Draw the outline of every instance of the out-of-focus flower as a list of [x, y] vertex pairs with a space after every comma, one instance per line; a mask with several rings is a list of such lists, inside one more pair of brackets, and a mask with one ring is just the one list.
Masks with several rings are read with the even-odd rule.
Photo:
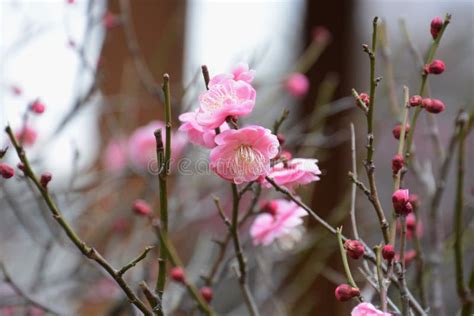
[[[267, 176], [274, 180], [276, 184], [284, 186], [290, 189], [292, 189], [300, 185], [304, 185], [316, 181], [320, 180], [319, 176], [321, 172], [317, 164], [318, 160], [316, 159], [294, 158], [285, 163], [281, 162], [273, 166]], [[264, 187], [271, 188], [272, 186], [269, 182], [264, 179], [259, 179], [259, 181], [263, 183]]]
[[196, 120], [198, 124], [209, 129], [221, 126], [225, 121], [227, 117], [238, 117], [248, 115], [254, 108], [256, 96], [256, 92], [251, 85], [244, 81], [235, 81], [231, 79], [226, 79], [215, 83], [211, 81], [209, 85], [209, 90], [202, 93], [199, 97], [200, 106], [197, 113]]
[[232, 70], [233, 80], [238, 81], [240, 80], [245, 82], [250, 83], [253, 81], [255, 74], [255, 70], [249, 68], [248, 64], [240, 62]]
[[235, 130], [227, 130], [216, 136], [215, 141], [217, 145], [210, 153], [210, 168], [217, 174], [223, 178], [238, 184], [255, 180], [260, 177], [267, 175], [270, 169], [270, 160], [278, 154], [278, 150], [279, 144], [276, 136], [272, 134], [270, 130], [259, 126], [250, 126]]
[[6, 163], [0, 163], [0, 174], [4, 179], [8, 179], [12, 177], [13, 177], [15, 172], [13, 167]]
[[445, 109], [445, 105], [441, 100], [435, 99], [424, 99], [423, 102], [423, 106], [425, 110], [431, 113], [436, 114], [443, 112]]
[[112, 139], [108, 144], [104, 152], [103, 156], [102, 163], [107, 170], [113, 172], [119, 171], [126, 167], [127, 163], [127, 142], [123, 139]]
[[22, 91], [21, 87], [20, 87], [16, 85], [12, 85], [10, 88], [12, 94], [16, 96], [18, 96], [22, 95], [23, 91]]
[[28, 126], [26, 126], [19, 130], [15, 133], [15, 136], [20, 143], [25, 146], [32, 146], [36, 142], [38, 134], [37, 133], [34, 129]]
[[200, 293], [204, 299], [207, 303], [210, 303], [213, 297], [213, 293], [211, 288], [209, 287], [204, 287], [200, 288]]
[[[156, 151], [156, 141], [154, 133], [157, 129], [162, 129], [162, 137], [164, 146], [166, 146], [165, 125], [163, 121], [153, 121], [146, 125], [138, 128], [137, 128], [130, 137], [128, 143], [128, 155], [130, 163], [134, 166], [143, 170], [149, 170], [157, 160]], [[187, 142], [185, 135], [180, 132], [172, 132], [171, 139], [171, 160], [176, 161], [181, 155]]]
[[289, 235], [303, 223], [302, 217], [306, 216], [307, 212], [292, 201], [280, 199], [278, 200], [274, 200], [276, 208], [274, 215], [267, 213], [262, 213], [256, 217], [250, 228], [250, 233], [254, 245], [258, 245], [260, 244], [264, 246], [268, 245], [276, 239], [284, 238]]
[[[179, 120], [183, 123], [179, 128], [179, 131], [186, 133], [188, 138], [190, 142], [194, 144], [203, 146], [207, 148], [212, 148], [216, 146], [214, 139], [216, 135], [216, 132], [214, 128], [206, 128], [197, 123], [196, 118], [197, 112], [197, 111], [188, 112], [184, 113], [179, 116]], [[229, 129], [228, 124], [224, 122], [220, 127], [221, 132]]]
[[359, 259], [363, 256], [365, 252], [365, 248], [361, 242], [357, 240], [346, 240], [344, 243], [344, 247], [349, 257], [353, 258], [354, 259]]
[[173, 281], [174, 280], [175, 282], [184, 283], [185, 281], [185, 277], [183, 268], [179, 267], [173, 267], [170, 271], [170, 275]]
[[438, 35], [442, 28], [443, 24], [443, 19], [440, 17], [438, 16], [432, 19], [430, 26], [430, 32], [434, 40], [435, 39], [436, 39]]
[[110, 29], [120, 25], [121, 21], [120, 17], [117, 15], [109, 11], [106, 11], [102, 17], [102, 23], [105, 28]]
[[[411, 250], [406, 251], [404, 257], [404, 264], [407, 266], [416, 258], [417, 254], [415, 250], [411, 249]], [[397, 255], [395, 257], [398, 262], [400, 259], [399, 254], [395, 254]]]
[[392, 314], [383, 312], [383, 311], [378, 310], [375, 306], [370, 303], [363, 302], [365, 303], [360, 303], [352, 310], [351, 315], [352, 316], [392, 316]]
[[[393, 128], [392, 133], [393, 137], [398, 140], [400, 139], [401, 132], [402, 128], [401, 124], [398, 124]], [[405, 129], [405, 138], [406, 138], [410, 130], [410, 125], [407, 123], [406, 122]]]
[[28, 316], [41, 316], [46, 315], [44, 311], [42, 309], [35, 307], [31, 307], [28, 312]]
[[331, 39], [332, 35], [330, 31], [324, 26], [317, 26], [312, 29], [312, 37], [315, 42], [322, 43], [326, 43]]
[[338, 301], [344, 302], [349, 300], [360, 295], [360, 291], [358, 288], [354, 288], [351, 286], [347, 284], [340, 284], [335, 290], [335, 296]]
[[[410, 240], [415, 236], [420, 239], [423, 235], [424, 229], [422, 224], [421, 221], [417, 220], [416, 216], [412, 213], [411, 213], [407, 215], [406, 220], [406, 228], [407, 226], [406, 235], [407, 240]], [[397, 228], [400, 232], [401, 228], [400, 223], [399, 225], [398, 223]]]
[[132, 209], [135, 214], [142, 216], [147, 216], [151, 214], [152, 210], [151, 211], [151, 206], [145, 201], [141, 199], [138, 199], [133, 202]]
[[303, 74], [299, 73], [293, 73], [286, 79], [285, 84], [286, 89], [292, 96], [297, 97], [303, 97], [308, 92], [309, 88], [309, 81], [307, 77]]
[[30, 110], [35, 113], [37, 114], [41, 114], [45, 112], [46, 107], [44, 103], [38, 99], [34, 101], [30, 104]]

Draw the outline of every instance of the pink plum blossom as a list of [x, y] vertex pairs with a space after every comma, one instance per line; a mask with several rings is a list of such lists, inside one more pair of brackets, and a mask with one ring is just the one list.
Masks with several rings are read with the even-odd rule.
[[369, 303], [360, 303], [352, 310], [351, 315], [352, 316], [392, 316], [392, 314], [388, 313], [383, 313], [385, 312], [379, 310], [373, 305]]
[[[179, 120], [184, 123], [180, 126], [179, 131], [186, 133], [188, 138], [190, 142], [194, 144], [203, 146], [207, 148], [212, 148], [216, 146], [214, 139], [216, 135], [215, 129], [206, 128], [198, 124], [196, 120], [197, 111], [190, 111], [192, 112], [187, 112], [180, 115]], [[220, 127], [221, 132], [229, 129], [227, 123], [223, 123]]]
[[307, 212], [292, 201], [280, 199], [278, 200], [274, 200], [271, 202], [276, 202], [276, 211], [274, 215], [267, 213], [262, 213], [256, 217], [250, 228], [250, 232], [254, 245], [268, 245], [275, 240], [289, 235], [303, 223], [302, 217], [306, 216]]
[[255, 75], [255, 70], [249, 68], [248, 64], [244, 63], [238, 63], [232, 70], [233, 79], [236, 81], [242, 80], [250, 84], [253, 80]]
[[[299, 185], [303, 185], [320, 180], [319, 176], [321, 172], [317, 164], [318, 160], [316, 159], [294, 158], [285, 163], [281, 162], [273, 166], [269, 172], [268, 176], [274, 180], [276, 184], [284, 186], [291, 189]], [[270, 183], [261, 178], [259, 182], [263, 182], [264, 187], [269, 188], [273, 186]]]
[[[130, 163], [134, 166], [143, 170], [148, 170], [156, 161], [156, 142], [154, 132], [161, 127], [162, 131], [163, 144], [165, 141], [165, 123], [161, 121], [152, 121], [146, 125], [136, 129], [130, 137], [128, 141], [128, 155]], [[171, 139], [171, 160], [176, 161], [181, 155], [187, 142], [186, 137], [180, 132], [172, 132]]]
[[278, 150], [279, 144], [276, 136], [272, 134], [270, 130], [259, 126], [250, 126], [237, 130], [227, 130], [216, 136], [215, 141], [217, 145], [210, 153], [210, 166], [213, 171], [223, 178], [238, 184], [245, 182], [249, 182], [267, 174], [270, 169], [270, 160], [278, 154]]
[[309, 86], [309, 81], [307, 77], [303, 74], [299, 73], [292, 73], [287, 79], [285, 83], [285, 86], [288, 92], [292, 95], [296, 97], [302, 97], [308, 92]]
[[112, 139], [108, 144], [103, 155], [102, 163], [108, 171], [116, 172], [121, 170], [126, 167], [127, 163], [127, 145], [125, 139]]
[[38, 134], [37, 133], [34, 129], [28, 126], [24, 126], [22, 129], [18, 130], [15, 134], [15, 136], [19, 142], [26, 146], [32, 146], [36, 142]]
[[222, 80], [213, 80], [209, 85], [209, 90], [202, 93], [199, 97], [200, 106], [197, 113], [196, 118], [197, 123], [202, 126], [209, 129], [221, 126], [225, 121], [227, 117], [232, 116], [236, 117], [248, 115], [252, 111], [255, 104], [256, 92], [251, 85], [244, 81], [235, 81], [224, 77]]

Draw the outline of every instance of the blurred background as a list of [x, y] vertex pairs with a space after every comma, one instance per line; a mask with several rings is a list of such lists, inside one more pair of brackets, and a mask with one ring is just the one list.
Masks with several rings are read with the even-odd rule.
[[[360, 45], [370, 42], [373, 16], [379, 16], [382, 22], [376, 74], [384, 77], [378, 89], [376, 127], [378, 131], [376, 165], [381, 200], [389, 206], [391, 193], [391, 159], [398, 143], [391, 135], [392, 127], [399, 121], [393, 105], [402, 102], [402, 85], [406, 85], [415, 93], [419, 87], [421, 68], [413, 47], [424, 55], [431, 42], [429, 25], [432, 18], [450, 13], [454, 15], [437, 54], [448, 65], [445, 74], [429, 80], [431, 94], [445, 102], [448, 110], [435, 118], [423, 117], [416, 139], [418, 155], [427, 173], [439, 168], [438, 154], [431, 142], [425, 141], [435, 129], [445, 147], [454, 128], [454, 117], [461, 108], [472, 109], [474, 76], [474, 3], [470, 1], [448, 1], [346, 0], [322, 2], [306, 0], [257, 1], [205, 0], [89, 0], [0, 0], [0, 126], [10, 123], [16, 131], [28, 126], [35, 138], [27, 149], [36, 170], [53, 172], [51, 189], [67, 217], [86, 240], [102, 251], [111, 262], [119, 266], [133, 258], [143, 247], [156, 241], [148, 222], [130, 212], [133, 199], [142, 198], [157, 206], [157, 180], [150, 171], [110, 157], [122, 157], [127, 138], [139, 127], [163, 118], [161, 96], [153, 92], [165, 72], [170, 74], [175, 128], [179, 126], [178, 115], [197, 107], [197, 97], [204, 88], [200, 65], [207, 65], [211, 75], [227, 72], [238, 62], [247, 62], [256, 72], [257, 107], [244, 121], [270, 127], [285, 108], [291, 114], [280, 130], [286, 137], [285, 149], [297, 156], [319, 159], [323, 174], [321, 182], [297, 191], [319, 214], [335, 225], [344, 224], [348, 215], [350, 184], [347, 173], [351, 168], [349, 123], [356, 124], [358, 152], [363, 154], [365, 122], [350, 93], [352, 87], [361, 92], [368, 90], [368, 59]], [[11, 182], [0, 180], [0, 260], [16, 283], [33, 297], [65, 315], [133, 315], [133, 311], [120, 291], [109, 278], [80, 255], [54, 223], [44, 205], [22, 177]], [[348, 315], [352, 305], [338, 303], [334, 297], [334, 287], [344, 279], [335, 240], [314, 223], [309, 223], [304, 238], [295, 244], [258, 248], [252, 246], [245, 228], [242, 234], [250, 262], [250, 284], [264, 315]], [[194, 280], [198, 283], [214, 261], [218, 247], [210, 241], [224, 235], [225, 227], [217, 215], [210, 195], [229, 196], [220, 179], [209, 172], [185, 174], [176, 171], [172, 177], [171, 224], [172, 237]], [[228, 251], [213, 288], [217, 294], [212, 304], [221, 315], [245, 315], [232, 266], [232, 252]], [[0, 315], [20, 315], [37, 313], [5, 282], [0, 284]], [[379, 243], [380, 237], [370, 205], [362, 195], [356, 205], [361, 233], [369, 243]], [[452, 316], [457, 307], [451, 257], [448, 251], [442, 278], [447, 281], [444, 293], [445, 310]], [[192, 304], [179, 286], [170, 283], [167, 305], [173, 315], [187, 315]], [[452, 233], [453, 179], [450, 175], [441, 208], [445, 220], [446, 248]], [[133, 284], [156, 277], [155, 260], [150, 257], [126, 276]], [[294, 95], [288, 87], [288, 80], [295, 71], [305, 74], [311, 85], [306, 94]], [[408, 176], [407, 183], [421, 198], [420, 222], [424, 223], [430, 190], [420, 185], [419, 179]], [[209, 153], [189, 143], [183, 153], [196, 170]], [[24, 113], [35, 99], [47, 105], [44, 115], [26, 117]], [[474, 238], [471, 212], [466, 212], [467, 238]], [[467, 188], [474, 188], [474, 171], [471, 164], [466, 172]], [[472, 134], [468, 142], [468, 162], [474, 158]], [[11, 150], [4, 159], [15, 165], [18, 161]], [[369, 285], [362, 294], [369, 298], [377, 294]], [[472, 262], [472, 242], [466, 250], [466, 261]], [[416, 283], [416, 271], [414, 267], [409, 275], [411, 284]], [[429, 238], [421, 232], [421, 244], [429, 244]], [[473, 209], [472, 195], [467, 194], [469, 211]], [[0, 148], [8, 143], [6, 136], [1, 135]]]

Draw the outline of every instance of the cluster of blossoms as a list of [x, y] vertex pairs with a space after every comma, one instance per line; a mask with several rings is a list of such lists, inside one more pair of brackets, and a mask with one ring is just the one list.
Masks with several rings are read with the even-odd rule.
[[[255, 106], [256, 98], [256, 92], [251, 84], [255, 75], [255, 71], [249, 68], [247, 64], [239, 63], [230, 73], [220, 74], [210, 79], [207, 90], [199, 96], [199, 107], [193, 111], [181, 114], [179, 118], [182, 124], [178, 130], [185, 133], [191, 143], [210, 149], [210, 168], [222, 178], [235, 184], [257, 182], [267, 189], [272, 186], [265, 178], [270, 177], [277, 184], [291, 190], [298, 186], [319, 180], [320, 171], [316, 159], [291, 158], [290, 154], [281, 150], [281, 143], [284, 137], [275, 135], [269, 129], [256, 125], [243, 126], [239, 128], [236, 123], [239, 118], [249, 115]], [[290, 236], [296, 232], [303, 222], [302, 217], [306, 215], [305, 211], [294, 202], [283, 200], [274, 200], [266, 203], [252, 225], [250, 231], [254, 245], [268, 245], [277, 239]], [[307, 79], [302, 75], [294, 74], [287, 79], [286, 86], [289, 92], [295, 96], [300, 96], [306, 93], [308, 86]]]

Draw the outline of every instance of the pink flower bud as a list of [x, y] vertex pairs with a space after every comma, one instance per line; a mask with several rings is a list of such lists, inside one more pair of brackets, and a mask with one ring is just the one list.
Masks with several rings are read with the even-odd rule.
[[411, 212], [412, 210], [412, 206], [409, 202], [409, 190], [407, 189], [400, 189], [396, 191], [395, 191], [392, 196], [392, 201], [395, 212], [399, 215], [403, 215], [405, 216]]
[[277, 214], [278, 206], [278, 201], [274, 200], [264, 203], [261, 209], [261, 212], [268, 213], [274, 216]]
[[431, 113], [436, 114], [443, 112], [445, 109], [445, 105], [441, 100], [435, 99], [431, 99], [431, 102], [426, 103], [425, 107], [424, 105], [425, 110]]
[[441, 30], [443, 25], [443, 21], [441, 17], [437, 16], [431, 21], [430, 30], [433, 39], [436, 39], [438, 35]]
[[170, 270], [171, 279], [179, 283], [184, 283], [185, 281], [185, 277], [183, 268], [179, 267], [175, 267]]
[[420, 205], [420, 201], [418, 195], [414, 194], [410, 194], [409, 201], [412, 205], [415, 211], [416, 211], [416, 210]]
[[23, 162], [19, 162], [17, 165], [18, 169], [24, 172], [25, 170], [25, 166]]
[[393, 260], [395, 256], [395, 251], [393, 245], [389, 244], [383, 246], [382, 251], [382, 256], [385, 260], [389, 261], [389, 262]]
[[286, 141], [286, 137], [282, 134], [278, 133], [280, 134], [277, 134], [277, 138], [280, 145], [280, 146], [284, 145], [285, 141]]
[[5, 163], [0, 163], [0, 174], [4, 179], [8, 179], [14, 176], [14, 169], [9, 165]]
[[44, 103], [39, 100], [36, 100], [31, 103], [30, 108], [31, 111], [37, 114], [42, 114], [45, 110], [46, 107]]
[[[368, 108], [370, 103], [370, 98], [368, 94], [366, 93], [361, 93], [359, 94], [359, 98]], [[360, 108], [362, 107], [360, 105], [357, 99], [356, 102], [356, 106]]]
[[203, 287], [200, 289], [200, 293], [201, 295], [207, 303], [210, 303], [213, 297], [213, 293], [211, 288], [209, 287]]
[[308, 92], [309, 88], [309, 81], [307, 77], [303, 74], [299, 73], [292, 73], [287, 79], [285, 83], [286, 88], [287, 90], [292, 96], [297, 97], [303, 97]]
[[424, 108], [430, 107], [432, 103], [432, 99], [428, 98], [424, 98], [422, 101], [421, 107], [422, 106]]
[[[404, 261], [405, 266], [407, 266], [415, 259], [417, 255], [416, 251], [412, 249], [405, 252]], [[397, 253], [396, 258], [398, 260], [400, 260], [399, 256]]]
[[344, 302], [349, 300], [360, 295], [360, 291], [358, 288], [354, 288], [347, 284], [340, 284], [335, 290], [335, 296], [338, 301]]
[[397, 174], [403, 167], [404, 165], [404, 159], [402, 155], [398, 154], [396, 154], [392, 159], [392, 168], [393, 174]]
[[350, 257], [354, 259], [358, 259], [362, 257], [364, 255], [365, 249], [363, 245], [360, 241], [356, 240], [346, 240], [344, 244], [344, 248], [345, 248], [347, 253]]
[[109, 11], [108, 11], [103, 15], [102, 20], [102, 24], [103, 24], [105, 28], [110, 29], [115, 27], [119, 25], [121, 22], [120, 18], [116, 15], [112, 13]]
[[48, 184], [52, 179], [52, 174], [48, 172], [43, 172], [45, 173], [41, 174], [40, 181], [41, 186], [45, 189], [47, 189]]
[[421, 96], [417, 95], [412, 96], [409, 100], [409, 103], [411, 107], [420, 106], [422, 104], [422, 100], [423, 100]]
[[141, 199], [138, 199], [133, 202], [132, 209], [135, 214], [142, 216], [147, 216], [151, 214], [151, 208], [149, 204], [145, 201]]
[[20, 130], [15, 132], [15, 136], [19, 142], [26, 146], [32, 146], [36, 141], [38, 135], [36, 131], [30, 127], [26, 126]]
[[10, 87], [12, 94], [15, 94], [13, 95], [18, 96], [22, 95], [23, 91], [22, 90], [19, 86], [13, 85]]
[[[392, 134], [395, 139], [399, 140], [400, 138], [402, 128], [401, 124], [399, 124], [395, 126], [392, 131]], [[410, 126], [407, 122], [405, 129], [405, 137], [407, 136], [410, 130]]]
[[416, 218], [413, 214], [409, 214], [406, 218], [406, 222], [407, 230], [409, 230], [414, 231], [416, 228]]
[[317, 26], [313, 28], [312, 33], [313, 39], [315, 42], [322, 43], [326, 43], [330, 40], [332, 36], [330, 32], [326, 27], [322, 26]]
[[428, 65], [428, 73], [437, 75], [443, 73], [445, 70], [445, 63], [441, 60], [437, 59], [432, 62], [432, 63]]

